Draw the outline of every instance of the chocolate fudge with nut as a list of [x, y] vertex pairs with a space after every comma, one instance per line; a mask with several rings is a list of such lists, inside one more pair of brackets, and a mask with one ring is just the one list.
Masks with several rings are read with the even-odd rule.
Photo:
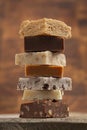
[[25, 118], [61, 118], [68, 117], [69, 115], [69, 108], [67, 104], [62, 103], [62, 101], [50, 100], [36, 100], [38, 101], [33, 101], [29, 103], [25, 103], [21, 104], [20, 111], [20, 117]]

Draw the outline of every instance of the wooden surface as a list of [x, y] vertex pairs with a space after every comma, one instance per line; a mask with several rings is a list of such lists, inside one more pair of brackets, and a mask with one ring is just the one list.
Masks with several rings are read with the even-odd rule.
[[16, 114], [4, 115], [6, 114], [0, 115], [0, 130], [87, 130], [87, 114], [76, 113], [72, 113], [71, 112], [70, 117], [66, 118], [56, 118], [40, 119], [42, 118], [38, 119], [31, 119], [33, 118], [25, 119], [19, 118], [19, 116], [20, 115]]

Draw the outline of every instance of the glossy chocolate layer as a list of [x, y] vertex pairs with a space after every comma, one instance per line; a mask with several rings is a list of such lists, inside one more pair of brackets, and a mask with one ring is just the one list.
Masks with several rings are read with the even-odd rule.
[[64, 39], [56, 37], [57, 36], [46, 36], [43, 35], [39, 36], [34, 36], [24, 37], [24, 51], [27, 52], [34, 52], [43, 51], [47, 51], [45, 50], [56, 52], [56, 51], [59, 52], [63, 52], [64, 50]]

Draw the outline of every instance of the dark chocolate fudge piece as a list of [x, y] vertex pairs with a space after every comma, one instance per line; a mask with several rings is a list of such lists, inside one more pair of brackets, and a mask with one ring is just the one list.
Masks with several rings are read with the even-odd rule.
[[64, 39], [56, 37], [57, 36], [46, 36], [43, 35], [39, 36], [34, 36], [24, 37], [24, 51], [27, 52], [33, 52], [44, 51], [49, 50], [47, 51], [59, 52], [63, 52], [64, 50]]
[[60, 101], [52, 100], [54, 101], [50, 100], [40, 100], [38, 101], [34, 101], [29, 103], [25, 103], [21, 104], [20, 113], [20, 117], [23, 118], [61, 118], [68, 117], [69, 115], [69, 108], [67, 104], [62, 103], [61, 99]]

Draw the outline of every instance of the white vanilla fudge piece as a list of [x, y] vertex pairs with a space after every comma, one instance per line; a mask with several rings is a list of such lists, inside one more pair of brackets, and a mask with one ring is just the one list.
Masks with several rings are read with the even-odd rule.
[[26, 20], [21, 23], [19, 33], [20, 37], [22, 38], [26, 36], [32, 36], [43, 35], [47, 35], [56, 36], [67, 39], [70, 38], [71, 38], [71, 27], [66, 25], [64, 22], [54, 19], [42, 18], [44, 19], [34, 20], [29, 21], [31, 20]]
[[62, 96], [62, 92], [59, 90], [48, 90], [50, 91], [45, 90], [41, 91], [43, 90], [24, 90], [24, 91], [23, 95], [22, 100], [33, 100], [38, 99], [39, 100], [48, 99], [53, 100], [53, 99], [57, 100], [61, 100], [63, 95]]
[[56, 89], [69, 91], [72, 90], [72, 79], [67, 77], [58, 78], [48, 77], [31, 77], [27, 78], [19, 78], [19, 81], [17, 86], [17, 90], [28, 90], [26, 89], [35, 90], [55, 90], [53, 89], [57, 90]]
[[42, 52], [34, 52], [24, 53], [20, 53], [15, 55], [15, 64], [18, 65], [28, 65], [26, 64], [31, 65], [53, 65], [62, 66], [66, 66], [66, 59], [65, 55], [57, 52], [55, 53], [49, 51], [46, 51]]

